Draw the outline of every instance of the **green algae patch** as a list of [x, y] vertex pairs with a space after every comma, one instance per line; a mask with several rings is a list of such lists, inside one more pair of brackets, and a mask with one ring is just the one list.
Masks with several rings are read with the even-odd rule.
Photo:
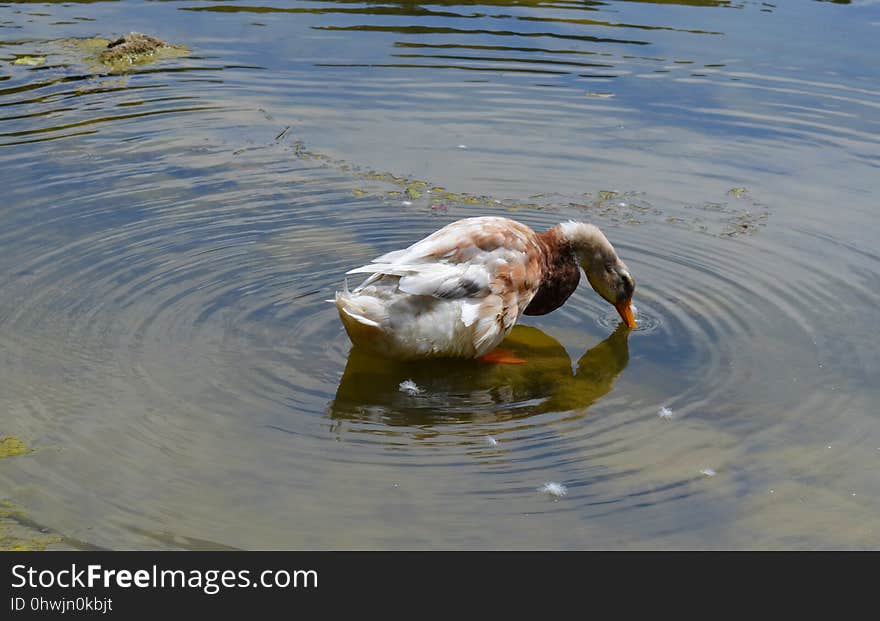
[[0, 459], [10, 457], [18, 456], [32, 452], [33, 450], [25, 445], [24, 442], [13, 436], [7, 436], [0, 439]]
[[369, 171], [362, 173], [358, 173], [358, 175], [367, 180], [380, 181], [386, 182], [401, 186], [406, 186], [408, 182], [406, 178], [397, 176], [390, 173], [384, 172]]
[[25, 514], [11, 503], [7, 502], [0, 502], [0, 551], [42, 551], [51, 545], [62, 543], [63, 537], [53, 534], [43, 534], [29, 521]]
[[112, 73], [122, 73], [132, 68], [161, 60], [176, 58], [187, 55], [190, 51], [184, 46], [171, 44], [154, 37], [140, 33], [133, 32], [114, 40], [98, 37], [65, 39], [59, 42], [75, 56], [79, 57], [83, 62], [90, 63], [96, 69], [108, 70]]
[[422, 193], [428, 190], [428, 183], [423, 181], [413, 180], [415, 181], [407, 181], [406, 184], [407, 188]]
[[110, 67], [122, 69], [134, 65], [145, 64], [162, 58], [177, 57], [186, 53], [187, 49], [169, 44], [155, 37], [136, 32], [132, 32], [126, 35], [108, 43], [99, 55], [100, 62]]
[[40, 56], [22, 56], [15, 59], [12, 63], [13, 65], [34, 66], [39, 66], [45, 64], [47, 58]]
[[0, 551], [19, 552], [38, 551], [42, 551], [46, 550], [48, 546], [62, 542], [62, 538], [56, 535], [45, 535], [31, 536], [21, 535], [13, 532], [0, 522]]

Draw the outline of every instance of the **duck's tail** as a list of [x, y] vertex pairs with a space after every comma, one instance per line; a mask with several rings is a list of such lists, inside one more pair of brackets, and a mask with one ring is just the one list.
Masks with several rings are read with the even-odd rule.
[[334, 301], [339, 313], [342, 322], [352, 342], [356, 345], [369, 349], [382, 349], [379, 345], [383, 338], [383, 326], [387, 319], [387, 312], [375, 297], [348, 292], [347, 285], [344, 291], [336, 292]]

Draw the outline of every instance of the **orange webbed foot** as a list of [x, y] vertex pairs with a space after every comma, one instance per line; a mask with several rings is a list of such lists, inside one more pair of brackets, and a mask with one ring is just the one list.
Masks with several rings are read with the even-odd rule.
[[524, 364], [527, 360], [516, 357], [515, 353], [512, 350], [496, 349], [477, 358], [478, 361], [486, 363], [505, 364]]

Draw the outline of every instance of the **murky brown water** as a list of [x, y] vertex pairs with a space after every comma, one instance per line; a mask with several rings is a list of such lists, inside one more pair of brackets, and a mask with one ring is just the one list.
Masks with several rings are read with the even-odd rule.
[[[28, 447], [0, 459], [0, 545], [12, 547], [383, 549], [876, 548], [880, 545], [880, 413], [878, 406], [880, 271], [876, 193], [880, 161], [880, 4], [789, 2], [507, 2], [464, 4], [322, 2], [5, 4], [0, 10], [0, 433]], [[332, 305], [326, 303], [348, 270], [463, 216], [505, 214], [540, 229], [572, 217], [601, 225], [635, 275], [643, 330], [619, 332], [615, 312], [584, 286], [561, 311], [523, 321], [510, 343], [528, 364], [498, 367], [469, 362], [389, 363], [353, 352]], [[120, 70], [99, 65], [87, 38], [113, 38], [135, 29], [187, 47], [190, 53]], [[562, 498], [538, 490], [548, 481], [567, 486]], [[404, 380], [414, 380], [422, 392], [400, 391]]]

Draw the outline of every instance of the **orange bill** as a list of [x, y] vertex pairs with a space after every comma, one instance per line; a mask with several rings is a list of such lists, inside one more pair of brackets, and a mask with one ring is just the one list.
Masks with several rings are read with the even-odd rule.
[[628, 299], [615, 303], [615, 307], [628, 328], [635, 328], [637, 325], [631, 306], [631, 299]]

